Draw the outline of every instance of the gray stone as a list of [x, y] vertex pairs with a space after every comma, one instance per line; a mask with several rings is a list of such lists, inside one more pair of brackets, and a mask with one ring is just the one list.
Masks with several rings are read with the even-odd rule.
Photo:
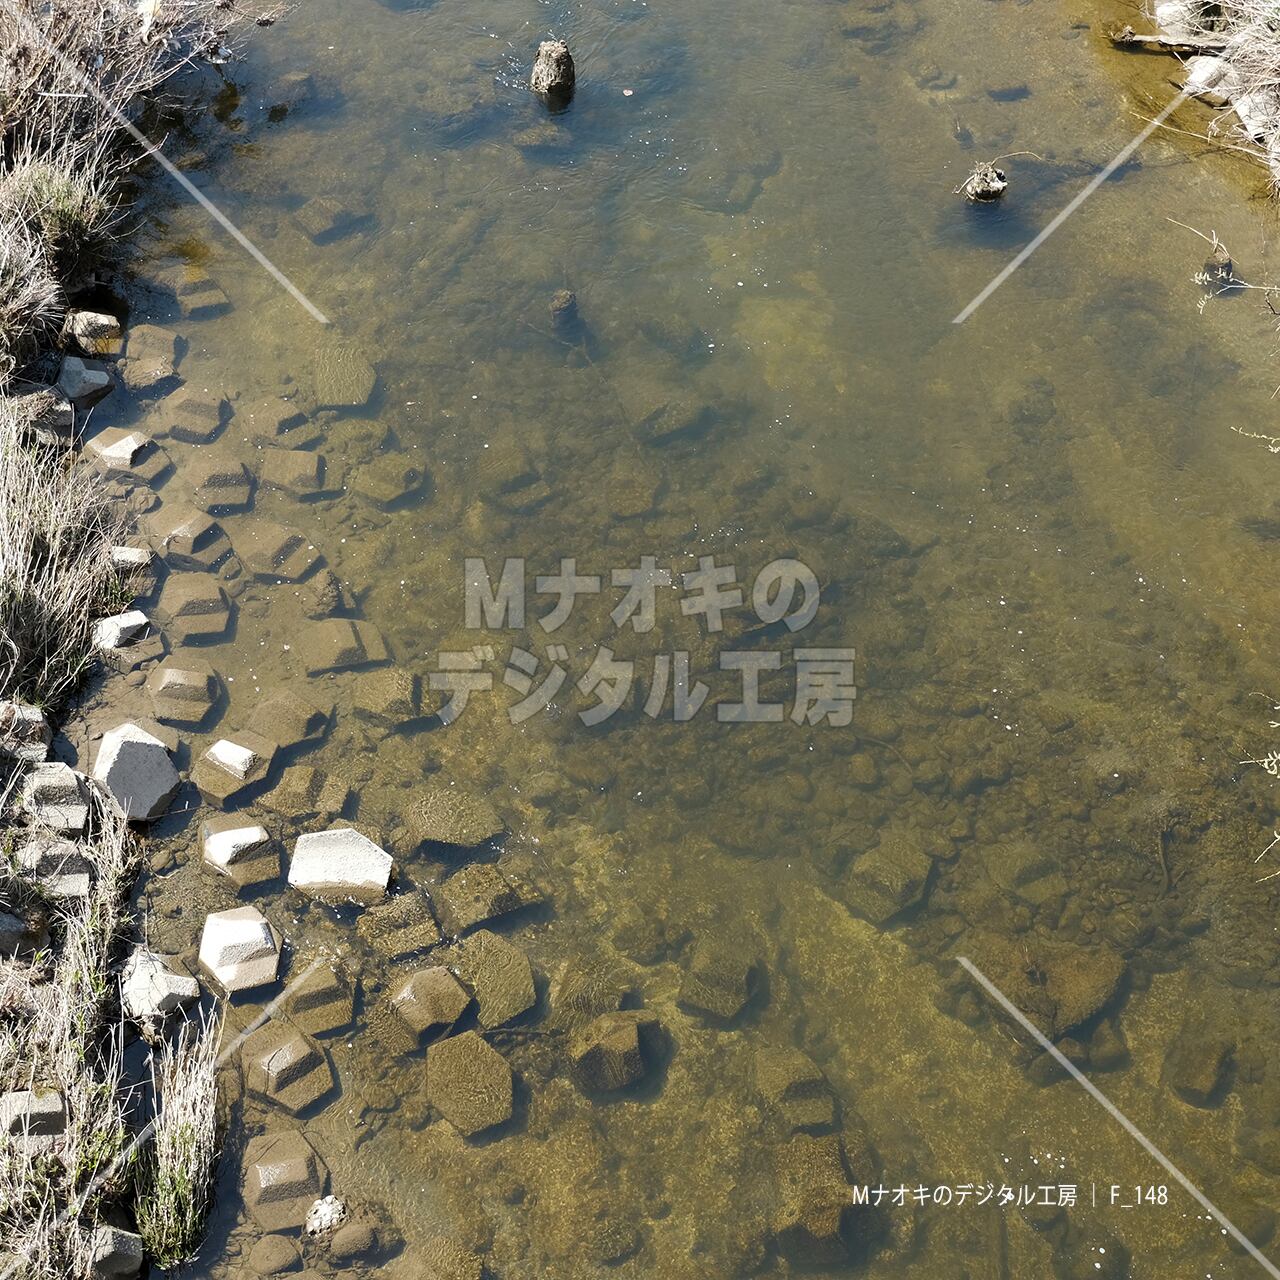
[[308, 674], [313, 675], [373, 665], [387, 661], [388, 656], [385, 644], [376, 629], [371, 624], [348, 619], [330, 618], [307, 625], [298, 646]]
[[315, 451], [293, 449], [267, 448], [262, 451], [260, 467], [260, 480], [263, 487], [281, 490], [295, 497], [304, 498], [322, 492], [324, 483], [324, 457]]
[[431, 1044], [427, 1052], [427, 1096], [430, 1104], [466, 1138], [508, 1121], [512, 1115], [513, 1081], [511, 1069], [503, 1057], [474, 1031]]
[[648, 1011], [630, 1010], [601, 1014], [576, 1031], [569, 1041], [568, 1054], [573, 1076], [579, 1087], [588, 1094], [615, 1092], [635, 1085], [646, 1076], [652, 1051], [651, 1044], [660, 1027], [657, 1017]]
[[435, 889], [435, 899], [443, 929], [451, 936], [459, 936], [482, 924], [496, 919], [539, 901], [539, 897], [525, 886], [508, 879], [495, 864], [473, 863], [456, 872]]
[[526, 955], [507, 940], [486, 930], [479, 930], [450, 951], [453, 965], [473, 992], [477, 1003], [479, 1025], [486, 1029], [498, 1028], [534, 1008], [537, 998], [531, 965]]
[[729, 1022], [739, 1014], [754, 994], [758, 959], [749, 945], [740, 940], [706, 938], [696, 943], [679, 991], [678, 1001], [681, 1006], [714, 1022]]
[[139, 1022], [160, 1021], [192, 1004], [199, 996], [199, 983], [193, 976], [172, 972], [162, 957], [141, 946], [132, 953], [121, 975], [121, 998], [126, 1014]]
[[103, 1225], [96, 1228], [91, 1241], [93, 1276], [103, 1278], [133, 1276], [139, 1272], [143, 1263], [143, 1244], [141, 1236], [114, 1226]]
[[83, 831], [88, 819], [88, 794], [84, 778], [62, 762], [45, 762], [34, 765], [23, 779], [22, 792], [24, 809], [32, 820], [55, 831], [78, 834]]
[[52, 738], [52, 730], [38, 707], [11, 700], [0, 701], [0, 757], [29, 763], [45, 761]]
[[94, 623], [93, 642], [95, 649], [102, 651], [116, 650], [122, 648], [138, 639], [149, 626], [149, 620], [144, 612], [134, 609], [99, 620]]
[[275, 880], [280, 875], [280, 857], [277, 847], [264, 827], [256, 825], [246, 825], [236, 817], [221, 817], [205, 822], [201, 827], [202, 858], [205, 865], [234, 881], [242, 889]]
[[567, 44], [560, 40], [543, 41], [539, 46], [531, 75], [530, 84], [533, 92], [566, 101], [572, 94], [575, 85], [576, 73], [574, 62]]
[[93, 776], [106, 787], [125, 816], [131, 821], [152, 821], [166, 812], [181, 783], [181, 779], [170, 758], [164, 743], [132, 723], [125, 723], [104, 734], [98, 749]]
[[220, 584], [203, 574], [186, 572], [169, 574], [162, 589], [156, 605], [156, 612], [167, 632], [180, 644], [192, 639], [209, 640], [226, 633], [230, 617], [230, 606]]
[[396, 959], [430, 949], [441, 941], [442, 935], [431, 909], [430, 900], [422, 893], [414, 890], [396, 896], [365, 911], [357, 922], [357, 933], [372, 949], [389, 959]]
[[218, 699], [220, 687], [216, 674], [207, 664], [186, 658], [166, 660], [155, 667], [146, 679], [146, 686], [156, 718], [166, 723], [194, 727], [203, 721]]
[[304, 534], [295, 528], [255, 519], [237, 528], [237, 544], [238, 552], [245, 565], [261, 580], [273, 582], [298, 581], [306, 576], [320, 560], [320, 554]]
[[17, 866], [25, 874], [40, 882], [43, 893], [52, 898], [84, 898], [88, 896], [93, 876], [93, 865], [78, 845], [72, 842], [47, 836], [35, 835], [26, 840], [18, 849], [16, 855]]
[[385, 897], [394, 861], [389, 854], [360, 832], [352, 828], [339, 828], [327, 831], [303, 834], [296, 842], [288, 874], [289, 884], [310, 896], [323, 899], [357, 902], [367, 906]]
[[27, 920], [6, 912], [0, 912], [0, 957], [9, 957], [20, 954], [28, 954], [42, 950], [49, 945], [49, 932], [41, 919]]
[[506, 829], [505, 824], [486, 800], [458, 786], [432, 784], [420, 789], [415, 801], [406, 817], [406, 825], [417, 843], [429, 842], [471, 848], [503, 834]]
[[317, 349], [314, 366], [314, 388], [316, 404], [321, 408], [355, 407], [365, 404], [372, 395], [376, 381], [376, 373], [360, 353], [351, 345], [340, 342], [329, 342]]
[[328, 1178], [328, 1169], [312, 1145], [300, 1131], [276, 1129], [253, 1138], [246, 1144], [244, 1158], [243, 1200], [253, 1218], [267, 1231], [301, 1229], [309, 1208], [316, 1198], [324, 1193]]
[[215, 741], [196, 762], [191, 775], [201, 794], [209, 803], [223, 805], [248, 787], [256, 785], [266, 777], [274, 761], [277, 748], [274, 742], [250, 731], [239, 731]]
[[0, 1094], [0, 1135], [11, 1137], [25, 1136], [39, 1138], [58, 1137], [66, 1131], [66, 1112], [63, 1097], [55, 1090], [44, 1087]]
[[249, 504], [252, 494], [252, 477], [243, 463], [237, 460], [218, 459], [207, 451], [202, 451], [184, 462], [183, 477], [192, 488], [194, 504], [210, 513], [244, 508]]
[[108, 314], [78, 309], [69, 309], [66, 315], [64, 331], [90, 356], [115, 356], [120, 352], [122, 331], [120, 323], [115, 317]]
[[191, 444], [208, 444], [218, 435], [231, 411], [223, 397], [192, 387], [187, 387], [164, 402], [161, 408], [169, 433], [174, 439]]
[[86, 457], [107, 478], [153, 484], [168, 469], [169, 459], [147, 434], [135, 430], [131, 431], [115, 428], [105, 428], [85, 444]]
[[65, 355], [61, 362], [57, 385], [59, 390], [79, 412], [85, 411], [106, 397], [113, 389], [113, 381], [109, 372], [98, 362]]
[[261, 913], [251, 906], [207, 915], [199, 948], [199, 962], [229, 994], [274, 982], [277, 978], [280, 955], [279, 941], [272, 927]]
[[273, 1020], [253, 1032], [245, 1041], [241, 1051], [247, 1089], [296, 1115], [307, 1110], [330, 1092], [335, 1082], [332, 1068], [324, 1051], [306, 1036], [286, 1022]]

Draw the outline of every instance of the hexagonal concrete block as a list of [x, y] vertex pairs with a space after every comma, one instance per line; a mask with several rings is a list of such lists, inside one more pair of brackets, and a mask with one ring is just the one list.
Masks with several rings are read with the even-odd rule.
[[141, 1235], [110, 1225], [103, 1225], [96, 1228], [90, 1242], [93, 1280], [110, 1280], [115, 1277], [135, 1276], [142, 1268], [144, 1251]]
[[385, 897], [394, 862], [386, 851], [355, 829], [339, 828], [327, 831], [303, 834], [296, 842], [288, 876], [289, 884], [314, 898], [356, 902], [368, 905]]
[[394, 989], [389, 999], [390, 1008], [417, 1042], [447, 1034], [471, 1003], [471, 994], [447, 968], [436, 965], [413, 973]]
[[298, 1130], [274, 1130], [254, 1137], [246, 1144], [244, 1158], [243, 1198], [250, 1215], [268, 1232], [301, 1227], [312, 1203], [325, 1192], [329, 1170], [310, 1142]]
[[132, 953], [121, 974], [121, 997], [125, 1012], [136, 1021], [161, 1020], [193, 1003], [199, 996], [199, 985], [196, 979], [187, 974], [177, 973], [168, 967], [163, 958], [142, 946]]
[[279, 744], [280, 749], [288, 749], [307, 743], [319, 741], [330, 726], [333, 715], [333, 703], [329, 701], [320, 705], [287, 689], [274, 694], [255, 706], [249, 718], [247, 728]]
[[298, 529], [261, 520], [253, 520], [236, 528], [236, 543], [241, 558], [247, 567], [261, 580], [273, 582], [293, 582], [304, 578], [320, 560], [320, 553]]
[[197, 444], [208, 443], [217, 435], [230, 414], [229, 406], [223, 398], [192, 387], [188, 388], [169, 398], [161, 409], [168, 422], [168, 429], [173, 438], [186, 443]]
[[22, 1137], [49, 1138], [61, 1135], [66, 1128], [66, 1109], [61, 1093], [49, 1088], [36, 1088], [0, 1094], [0, 1134], [10, 1137]]
[[225, 592], [215, 580], [202, 573], [184, 572], [170, 574], [161, 590], [156, 606], [156, 614], [173, 640], [181, 644], [191, 640], [210, 640], [223, 635], [227, 631], [231, 610]]
[[299, 1029], [309, 1035], [322, 1035], [332, 1033], [348, 1026], [354, 1016], [355, 984], [341, 965], [317, 967], [304, 978], [290, 985], [289, 993], [284, 1002], [284, 1011]]
[[513, 1094], [513, 1075], [505, 1059], [473, 1030], [432, 1044], [427, 1051], [427, 1097], [432, 1106], [466, 1138], [507, 1121], [512, 1116]]
[[203, 450], [184, 465], [184, 477], [194, 490], [193, 499], [196, 505], [209, 512], [243, 508], [249, 504], [252, 494], [252, 478], [244, 464], [237, 460], [220, 459]]
[[104, 734], [98, 750], [93, 773], [94, 778], [105, 786], [129, 821], [150, 821], [164, 815], [181, 783], [181, 779], [170, 758], [164, 743], [135, 724], [125, 722]]
[[203, 797], [212, 804], [224, 804], [242, 790], [259, 782], [266, 777], [275, 758], [277, 744], [259, 735], [246, 730], [215, 741], [197, 761], [192, 776]]
[[280, 950], [278, 937], [266, 918], [252, 906], [207, 915], [201, 938], [199, 957], [202, 967], [214, 977], [229, 994], [274, 982], [278, 973]]
[[296, 1115], [308, 1109], [330, 1092], [336, 1081], [326, 1053], [305, 1035], [286, 1022], [273, 1020], [251, 1034], [241, 1049], [247, 1089]]
[[165, 505], [156, 516], [151, 526], [156, 536], [160, 552], [173, 568], [182, 570], [207, 571], [214, 569], [231, 553], [231, 544], [218, 522], [207, 513], [188, 506], [173, 506]]
[[15, 857], [18, 868], [26, 875], [39, 882], [42, 890], [46, 895], [56, 898], [84, 898], [88, 896], [95, 868], [79, 844], [47, 835], [31, 835], [17, 850]]
[[451, 961], [476, 996], [479, 1025], [486, 1029], [500, 1026], [524, 1014], [534, 1007], [537, 997], [531, 965], [526, 955], [506, 939], [486, 930], [477, 930], [452, 951]]
[[101, 651], [108, 651], [123, 648], [138, 639], [150, 624], [145, 612], [135, 609], [97, 620], [94, 624], [92, 639], [94, 649]]
[[344, 618], [330, 618], [306, 624], [298, 645], [308, 673], [313, 675], [374, 665], [388, 660], [388, 654], [382, 637], [371, 624]]
[[169, 658], [157, 665], [146, 679], [146, 686], [156, 718], [167, 723], [191, 727], [199, 726], [216, 702], [220, 688], [217, 674], [206, 664], [195, 660]]
[[0, 757], [26, 762], [44, 762], [52, 739], [52, 731], [42, 711], [37, 707], [17, 701], [1, 701], [0, 706]]
[[280, 489], [292, 496], [302, 498], [321, 492], [324, 486], [324, 459], [322, 455], [313, 451], [275, 448], [263, 449], [260, 471], [263, 487]]
[[52, 830], [70, 834], [83, 832], [88, 819], [88, 794], [84, 778], [64, 763], [51, 761], [35, 764], [24, 777], [22, 787], [23, 807], [33, 821]]
[[242, 889], [276, 879], [280, 873], [280, 858], [278, 848], [265, 828], [258, 825], [247, 825], [235, 817], [223, 817], [206, 821], [201, 827], [202, 858], [205, 865], [231, 879]]

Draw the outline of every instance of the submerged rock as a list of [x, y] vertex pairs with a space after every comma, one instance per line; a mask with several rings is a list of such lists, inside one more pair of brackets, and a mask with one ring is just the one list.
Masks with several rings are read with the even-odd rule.
[[357, 933], [373, 950], [390, 959], [397, 959], [432, 948], [442, 940], [442, 934], [426, 895], [416, 890], [398, 895], [365, 911], [357, 923]]
[[330, 1092], [335, 1082], [332, 1068], [325, 1052], [304, 1034], [283, 1021], [271, 1021], [252, 1033], [244, 1042], [242, 1053], [246, 1089], [296, 1115], [308, 1109]]
[[923, 900], [929, 884], [933, 863], [908, 833], [886, 831], [875, 848], [856, 859], [846, 876], [843, 898], [856, 914], [878, 926], [883, 926], [901, 913]]
[[349, 1025], [354, 1015], [355, 984], [347, 972], [340, 964], [335, 963], [331, 966], [318, 968], [299, 981], [290, 985], [289, 992], [284, 1002], [284, 1010], [299, 1029], [309, 1035], [323, 1035], [339, 1030]]
[[836, 1265], [847, 1257], [850, 1221], [853, 1211], [853, 1194], [845, 1167], [843, 1149], [837, 1135], [818, 1137], [799, 1135], [775, 1149], [774, 1162], [777, 1201], [772, 1218], [773, 1233], [783, 1254], [804, 1266]]
[[395, 1019], [396, 1027], [387, 1029], [403, 1049], [413, 1049], [428, 1040], [440, 1038], [448, 1034], [471, 1003], [471, 994], [445, 966], [435, 965], [411, 974], [393, 990], [388, 1000], [388, 1011]]
[[539, 46], [531, 74], [530, 85], [534, 92], [544, 96], [554, 105], [565, 105], [572, 96], [576, 81], [576, 69], [567, 43], [561, 40], [543, 41]]
[[760, 1048], [755, 1055], [755, 1078], [757, 1088], [770, 1112], [779, 1119], [786, 1130], [815, 1132], [830, 1128], [835, 1121], [835, 1101], [823, 1073], [811, 1059], [797, 1048], [785, 1046]]
[[250, 1213], [268, 1232], [302, 1228], [309, 1206], [324, 1192], [328, 1177], [327, 1167], [306, 1137], [299, 1130], [277, 1130], [251, 1138], [245, 1148], [244, 1160], [243, 1199]]
[[646, 1076], [654, 1053], [661, 1025], [656, 1015], [643, 1009], [604, 1013], [581, 1027], [571, 1038], [568, 1052], [574, 1078], [580, 1089], [589, 1094], [615, 1092], [637, 1084]]
[[156, 718], [166, 723], [190, 727], [199, 726], [217, 701], [220, 690], [219, 678], [208, 664], [188, 659], [167, 659], [155, 667], [146, 679], [146, 686]]
[[430, 1104], [466, 1138], [510, 1120], [513, 1104], [513, 1078], [511, 1070], [504, 1058], [473, 1030], [434, 1044], [427, 1051], [427, 1094]]
[[406, 824], [416, 843], [426, 842], [472, 848], [505, 833], [506, 825], [488, 801], [460, 787], [435, 784], [422, 788], [406, 819]]
[[508, 1023], [533, 1008], [537, 1000], [532, 968], [526, 955], [507, 940], [486, 930], [478, 930], [451, 952], [451, 957], [461, 977], [473, 989], [478, 1007], [478, 1020], [481, 1027], [488, 1029]]
[[540, 896], [529, 887], [507, 878], [496, 865], [489, 863], [475, 863], [458, 870], [434, 890], [443, 930], [453, 936], [458, 936], [480, 925], [539, 902]]
[[1208, 1025], [1203, 1017], [1191, 1015], [1184, 1020], [1165, 1057], [1164, 1072], [1166, 1081], [1185, 1102], [1201, 1108], [1211, 1107], [1221, 1102], [1235, 1047], [1234, 1041]]
[[758, 984], [758, 959], [740, 944], [716, 939], [702, 939], [695, 945], [688, 969], [681, 984], [678, 999], [679, 1005], [712, 1021], [724, 1023], [731, 1021], [742, 1011], [752, 997]]

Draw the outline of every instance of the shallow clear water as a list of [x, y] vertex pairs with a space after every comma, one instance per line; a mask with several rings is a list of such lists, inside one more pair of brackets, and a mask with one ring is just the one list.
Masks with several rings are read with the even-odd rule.
[[[1270, 841], [1276, 800], [1264, 772], [1238, 763], [1268, 751], [1276, 588], [1274, 457], [1232, 427], [1274, 433], [1274, 321], [1251, 293], [1198, 305], [1206, 244], [1167, 218], [1221, 235], [1246, 279], [1264, 280], [1271, 223], [1256, 171], [1159, 134], [963, 326], [954, 315], [1168, 98], [1172, 61], [1114, 55], [1098, 35], [1109, 15], [1052, 4], [649, 4], [384, 6], [316, 0], [255, 41], [216, 107], [172, 126], [170, 152], [333, 322], [326, 331], [189, 207], [161, 198], [149, 209], [136, 312], [182, 332], [186, 383], [226, 393], [235, 416], [212, 444], [164, 443], [176, 465], [152, 519], [185, 502], [197, 454], [261, 468], [266, 401], [284, 394], [306, 419], [279, 442], [325, 455], [325, 491], [305, 502], [259, 485], [250, 511], [219, 518], [240, 555], [262, 519], [297, 527], [342, 582], [346, 611], [378, 628], [398, 669], [428, 681], [441, 653], [490, 644], [493, 684], [449, 727], [423, 717], [390, 734], [359, 714], [362, 675], [306, 676], [307, 587], [239, 579], [231, 634], [199, 652], [225, 680], [226, 707], [187, 742], [192, 760], [282, 687], [337, 707], [333, 730], [302, 758], [352, 787], [344, 814], [387, 842], [405, 882], [434, 888], [454, 864], [414, 847], [405, 818], [428, 776], [487, 795], [510, 828], [497, 862], [535, 881], [547, 902], [494, 926], [533, 960], [541, 1003], [510, 1032], [490, 1035], [518, 1074], [516, 1117], [490, 1140], [466, 1142], [427, 1107], [423, 1055], [394, 1056], [364, 1024], [399, 971], [363, 944], [353, 921], [273, 884], [251, 898], [289, 938], [293, 974], [327, 946], [361, 979], [357, 1026], [326, 1040], [342, 1093], [303, 1121], [342, 1195], [384, 1205], [405, 1243], [385, 1273], [417, 1276], [437, 1235], [480, 1251], [494, 1277], [785, 1275], [799, 1265], [777, 1241], [788, 1165], [806, 1162], [757, 1085], [760, 1050], [797, 1045], [826, 1076], [852, 1182], [889, 1187], [1076, 1184], [1080, 1202], [1061, 1215], [975, 1202], [854, 1212], [849, 1260], [816, 1262], [819, 1275], [1241, 1277], [1262, 1271], [1098, 1105], [1022, 1046], [958, 963], [966, 956], [1050, 1023], [1114, 1103], [1246, 1232], [1268, 1222], [1276, 1188], [1276, 939]], [[779, 556], [811, 565], [823, 587], [817, 618], [795, 637], [764, 629], [744, 605], [712, 636], [664, 590], [649, 634], [617, 629], [608, 575], [645, 555], [680, 573], [713, 555], [744, 583]], [[644, 1086], [610, 1102], [587, 1100], [569, 1080], [553, 988], [564, 964], [624, 975], [633, 1001], [661, 1017], [669, 1044]], [[857, 649], [852, 726], [718, 723], [720, 650], [789, 651], [798, 646]], [[234, 905], [231, 888], [200, 871], [195, 789], [188, 810], [162, 824], [144, 900], [155, 945], [192, 958], [204, 912]], [[481, 636], [464, 628], [463, 559], [526, 559], [531, 625]], [[708, 1024], [679, 995], [700, 953], [758, 960], [756, 995], [727, 1027]], [[238, 1275], [260, 1229], [240, 1211], [236, 1150], [228, 1152], [204, 1275]], [[314, 407], [314, 369], [336, 336], [378, 372], [369, 403], [337, 412]], [[655, 655], [683, 651], [713, 694], [689, 722], [643, 712]], [[638, 666], [631, 703], [592, 728], [572, 687], [602, 644]], [[549, 709], [513, 724], [503, 674], [514, 643], [572, 672]], [[523, 88], [538, 40], [566, 36], [581, 76], [571, 109], [554, 117]], [[229, 298], [224, 315], [190, 321], [149, 284], [178, 258], [200, 265]], [[567, 557], [606, 582], [552, 635], [533, 620], [551, 604], [531, 587]], [[1007, 201], [974, 209], [950, 194], [975, 160], [1013, 151]], [[886, 921], [866, 903], [885, 867], [928, 869], [919, 900]], [[316, 194], [337, 202], [350, 222], [325, 244], [308, 237], [298, 212]], [[1193, 1106], [1175, 1087], [1219, 1054], [1229, 1045], [1214, 1095]], [[244, 806], [287, 838], [310, 827], [259, 794]], [[576, 292], [580, 324], [557, 329], [549, 305], [558, 289]], [[251, 1098], [236, 1105], [247, 1131], [289, 1122]], [[790, 659], [760, 687], [790, 714]], [[312, 78], [294, 109], [270, 112], [297, 70]], [[1169, 1203], [1125, 1207], [1136, 1188], [1164, 1185]], [[141, 402], [136, 421], [158, 431], [166, 410]], [[242, 1025], [275, 991], [232, 1007]], [[1124, 971], [1100, 1009], [1089, 991]]]

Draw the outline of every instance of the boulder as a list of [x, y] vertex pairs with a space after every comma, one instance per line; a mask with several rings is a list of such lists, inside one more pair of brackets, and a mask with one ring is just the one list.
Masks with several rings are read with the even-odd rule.
[[696, 943], [678, 994], [678, 1003], [684, 1008], [700, 1015], [712, 1022], [727, 1023], [737, 1017], [756, 992], [759, 962], [751, 948], [736, 941], [705, 938]]
[[192, 776], [203, 797], [211, 804], [224, 805], [247, 788], [261, 782], [267, 775], [274, 760], [277, 748], [274, 742], [250, 731], [240, 731], [231, 736], [217, 739], [196, 762]]
[[152, 821], [166, 812], [181, 783], [181, 779], [170, 758], [164, 743], [132, 723], [124, 723], [104, 734], [98, 749], [93, 776], [107, 788], [126, 818], [132, 821]]
[[172, 972], [162, 957], [141, 946], [132, 953], [121, 974], [121, 999], [126, 1013], [138, 1022], [160, 1021], [190, 1005], [199, 998], [199, 983], [193, 976]]
[[836, 1135], [820, 1136], [798, 1135], [774, 1150], [774, 1166], [777, 1197], [772, 1218], [772, 1229], [782, 1254], [802, 1266], [834, 1266], [847, 1258], [849, 1229], [853, 1212], [853, 1192], [847, 1176], [841, 1142]]
[[486, 930], [480, 930], [470, 935], [451, 952], [451, 958], [460, 976], [475, 993], [480, 1027], [489, 1029], [506, 1024], [534, 1007], [537, 997], [531, 965], [526, 955], [507, 940]]
[[387, 661], [388, 655], [383, 638], [371, 624], [344, 618], [326, 618], [307, 625], [299, 641], [299, 649], [308, 674], [315, 675], [370, 666]]
[[443, 1037], [449, 1033], [471, 1002], [471, 994], [447, 968], [438, 965], [415, 971], [391, 991], [388, 1001], [389, 1010], [407, 1033], [408, 1047], [415, 1047], [427, 1040]]
[[78, 844], [44, 835], [32, 835], [16, 851], [16, 865], [26, 875], [38, 881], [44, 894], [53, 898], [84, 898], [88, 896], [93, 876], [93, 865]]
[[256, 1030], [245, 1040], [241, 1053], [246, 1087], [249, 1091], [280, 1106], [295, 1115], [307, 1110], [332, 1090], [336, 1081], [326, 1053], [308, 1037], [286, 1022], [272, 1020]]
[[832, 1128], [835, 1120], [835, 1102], [825, 1077], [815, 1063], [796, 1047], [762, 1047], [755, 1054], [755, 1076], [756, 1086], [769, 1112], [779, 1120], [785, 1130], [815, 1132]]
[[277, 977], [280, 953], [277, 935], [263, 915], [252, 906], [209, 914], [204, 924], [199, 951], [200, 963], [229, 994], [274, 982]]
[[421, 789], [406, 819], [406, 824], [413, 839], [420, 844], [425, 842], [471, 848], [502, 835], [507, 828], [494, 809], [486, 800], [458, 786], [434, 784]]
[[71, 356], [64, 356], [61, 363], [57, 383], [58, 389], [77, 410], [82, 412], [90, 408], [110, 394], [114, 385], [111, 376], [99, 362]]
[[567, 102], [572, 95], [576, 79], [575, 65], [567, 44], [560, 40], [543, 41], [539, 46], [531, 74], [530, 85], [534, 92], [560, 102]]
[[93, 627], [93, 644], [95, 649], [104, 651], [122, 648], [139, 638], [150, 624], [145, 613], [135, 609], [98, 620]]
[[328, 1251], [329, 1257], [335, 1264], [350, 1265], [371, 1254], [378, 1248], [378, 1237], [375, 1228], [367, 1222], [350, 1222], [340, 1226], [334, 1231], [329, 1243]]
[[573, 1076], [580, 1089], [589, 1094], [615, 1092], [638, 1084], [647, 1073], [655, 1039], [660, 1032], [660, 1023], [655, 1014], [641, 1010], [607, 1012], [593, 1019], [574, 1033], [569, 1043], [568, 1054]]
[[23, 779], [22, 789], [23, 807], [33, 822], [58, 832], [78, 834], [84, 830], [88, 819], [88, 792], [83, 777], [62, 762], [43, 762], [33, 766]]
[[17, 701], [0, 701], [0, 757], [30, 763], [44, 762], [52, 739], [52, 730], [40, 708]]
[[534, 904], [540, 900], [537, 894], [526, 886], [508, 879], [493, 863], [475, 863], [460, 869], [435, 889], [435, 898], [442, 927], [447, 934], [457, 937], [480, 925]]
[[300, 1030], [311, 1036], [328, 1034], [349, 1026], [354, 1015], [355, 984], [344, 968], [336, 964], [318, 967], [301, 980], [290, 984], [283, 1006], [284, 1011]]
[[300, 1131], [276, 1129], [250, 1139], [245, 1148], [244, 1158], [243, 1199], [252, 1217], [267, 1231], [278, 1231], [301, 1228], [311, 1204], [324, 1193], [328, 1178], [328, 1169], [312, 1145]]
[[278, 849], [266, 829], [259, 825], [244, 825], [242, 821], [232, 816], [208, 820], [201, 828], [202, 856], [204, 864], [235, 882], [241, 888], [252, 887], [278, 878], [281, 869]]
[[90, 356], [105, 356], [119, 354], [122, 329], [119, 321], [109, 314], [73, 308], [67, 311], [64, 329], [65, 334], [71, 338]]
[[207, 663], [184, 659], [167, 659], [156, 666], [147, 677], [146, 686], [156, 718], [166, 723], [192, 727], [200, 725], [216, 703], [220, 690], [219, 678]]
[[288, 874], [289, 884], [310, 896], [326, 900], [349, 901], [369, 905], [385, 897], [393, 866], [391, 855], [354, 828], [338, 828], [327, 831], [303, 834], [296, 842]]
[[143, 1261], [143, 1243], [140, 1235], [111, 1225], [101, 1225], [96, 1228], [91, 1239], [92, 1275], [103, 1280], [113, 1277], [133, 1276], [140, 1271]]
[[430, 900], [421, 892], [412, 890], [393, 897], [365, 911], [357, 922], [357, 933], [372, 949], [389, 959], [397, 959], [430, 949], [442, 940], [442, 933], [432, 912]]
[[473, 1030], [432, 1044], [427, 1051], [427, 1098], [431, 1105], [466, 1138], [503, 1123], [511, 1118], [513, 1103], [513, 1076], [507, 1061]]

